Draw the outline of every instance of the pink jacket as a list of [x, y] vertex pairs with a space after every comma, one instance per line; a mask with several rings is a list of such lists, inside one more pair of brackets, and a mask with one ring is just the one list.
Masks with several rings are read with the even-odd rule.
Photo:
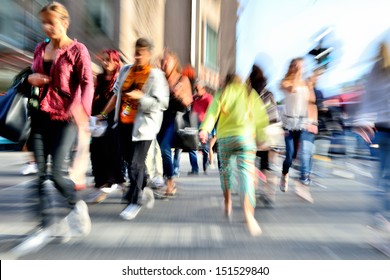
[[[62, 120], [66, 121], [72, 118], [72, 110], [80, 101], [87, 115], [90, 117], [94, 92], [93, 76], [92, 72], [90, 55], [86, 47], [75, 39], [72, 44], [65, 48], [57, 50], [55, 59], [51, 68], [50, 75], [52, 79], [49, 85], [47, 93], [40, 104], [41, 110], [50, 114], [51, 119], [56, 120]], [[44, 74], [43, 63], [45, 48], [48, 43], [44, 42], [37, 45], [34, 53], [33, 68], [34, 72]], [[42, 95], [42, 87], [41, 92]]]

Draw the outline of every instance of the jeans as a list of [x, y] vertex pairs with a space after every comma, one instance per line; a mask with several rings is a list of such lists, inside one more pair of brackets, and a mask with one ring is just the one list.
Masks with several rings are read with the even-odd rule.
[[311, 173], [312, 165], [312, 157], [314, 150], [314, 140], [315, 136], [314, 134], [307, 131], [302, 131], [301, 134], [300, 139], [301, 137], [300, 146], [300, 153], [301, 169], [300, 171], [301, 175], [301, 179], [305, 178], [305, 176], [307, 176]]
[[169, 122], [171, 123], [163, 123], [163, 124], [158, 135], [157, 134], [157, 139], [161, 149], [161, 154], [163, 162], [163, 171], [164, 175], [167, 179], [171, 179], [174, 175], [174, 169], [173, 165], [172, 152], [171, 150], [173, 145], [174, 137], [175, 137], [174, 122]]
[[283, 163], [283, 167], [282, 172], [284, 175], [288, 173], [292, 163], [294, 157], [297, 153], [299, 141], [300, 141], [301, 131], [285, 131], [285, 140], [286, 152], [285, 159]]
[[174, 157], [173, 161], [174, 175], [177, 176], [178, 176], [180, 172], [180, 162], [182, 150], [178, 148], [177, 147], [174, 151]]
[[191, 171], [194, 173], [198, 173], [199, 171], [198, 161], [197, 156], [197, 150], [190, 150], [189, 153], [189, 158], [191, 166]]
[[375, 136], [375, 139], [379, 146], [379, 162], [380, 164], [378, 172], [378, 188], [375, 189], [374, 195], [376, 199], [375, 205], [371, 211], [380, 213], [388, 219], [390, 219], [390, 171], [390, 132], [378, 131]]
[[71, 180], [65, 177], [63, 170], [65, 159], [69, 154], [76, 137], [77, 130], [74, 123], [65, 121], [57, 121], [51, 120], [48, 114], [40, 112], [32, 118], [31, 140], [35, 158], [38, 168], [38, 180], [37, 187], [39, 198], [39, 213], [42, 219], [42, 225], [47, 226], [53, 222], [53, 218], [48, 212], [52, 212], [50, 198], [46, 191], [45, 182], [49, 176], [47, 164], [49, 155], [51, 156], [52, 165], [51, 168], [51, 178], [55, 187], [64, 198], [69, 205], [76, 203], [77, 197], [75, 189], [75, 183]]

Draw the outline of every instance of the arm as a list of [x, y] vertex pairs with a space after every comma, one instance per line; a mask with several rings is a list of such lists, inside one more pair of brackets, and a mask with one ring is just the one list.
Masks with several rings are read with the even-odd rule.
[[211, 133], [212, 129], [214, 128], [220, 114], [221, 110], [221, 105], [220, 101], [221, 97], [221, 93], [220, 91], [213, 99], [211, 103], [206, 112], [206, 115], [200, 127], [201, 132], [203, 130], [207, 132], [207, 133]]
[[80, 44], [80, 53], [78, 58], [76, 61], [76, 66], [78, 78], [80, 82], [81, 94], [81, 103], [84, 110], [87, 116], [91, 116], [92, 105], [94, 94], [94, 85], [92, 69], [91, 63], [91, 59], [89, 53], [87, 49], [84, 45]]
[[312, 84], [309, 83], [308, 86], [309, 91], [308, 108], [308, 121], [307, 130], [312, 133], [317, 134], [318, 132], [318, 109], [316, 103], [316, 99]]
[[256, 140], [259, 144], [260, 143], [264, 142], [266, 140], [266, 136], [264, 132], [264, 128], [268, 125], [269, 125], [269, 119], [266, 108], [262, 100], [254, 90], [252, 90], [250, 94], [249, 99], [250, 104], [252, 107], [253, 116], [255, 124], [256, 130]]

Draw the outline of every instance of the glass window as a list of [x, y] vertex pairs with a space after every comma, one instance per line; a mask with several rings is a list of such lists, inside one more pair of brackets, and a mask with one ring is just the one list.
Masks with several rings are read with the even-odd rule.
[[205, 66], [213, 70], [217, 70], [218, 68], [218, 36], [217, 32], [213, 29], [207, 24], [206, 23], [205, 34], [205, 57], [204, 55], [205, 60], [204, 62]]

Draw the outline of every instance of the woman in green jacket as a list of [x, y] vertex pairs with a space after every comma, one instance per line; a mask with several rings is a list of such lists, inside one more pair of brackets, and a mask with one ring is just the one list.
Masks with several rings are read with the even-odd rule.
[[262, 101], [254, 90], [249, 91], [246, 85], [234, 74], [228, 74], [226, 80], [225, 86], [221, 91], [217, 93], [207, 111], [206, 116], [200, 128], [199, 137], [201, 142], [205, 143], [214, 126], [216, 125], [216, 133], [218, 140], [218, 155], [221, 162], [220, 174], [221, 186], [224, 195], [225, 207], [225, 214], [230, 220], [232, 209], [231, 195], [232, 179], [232, 168], [237, 164], [237, 169], [239, 181], [239, 190], [246, 222], [249, 232], [255, 236], [261, 234], [261, 229], [254, 217], [254, 209], [256, 204], [255, 193], [255, 160], [257, 148], [265, 139], [263, 129], [268, 123], [268, 118], [266, 110]]

